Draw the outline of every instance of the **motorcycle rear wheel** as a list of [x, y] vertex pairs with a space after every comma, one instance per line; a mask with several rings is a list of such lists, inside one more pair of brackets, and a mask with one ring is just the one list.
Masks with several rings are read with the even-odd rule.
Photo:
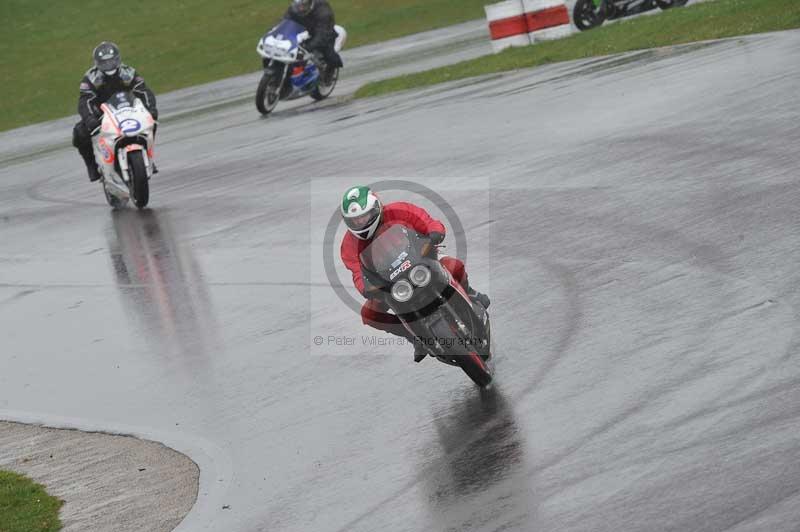
[[585, 31], [596, 27], [602, 25], [605, 19], [605, 15], [601, 13], [600, 6], [595, 4], [595, 0], [578, 0], [573, 9], [573, 21], [576, 27], [581, 31]]
[[675, 7], [681, 7], [687, 4], [689, 0], [654, 0], [660, 9], [664, 10], [669, 9]]
[[491, 345], [491, 323], [488, 319], [485, 328], [486, 326], [486, 347], [481, 354], [482, 358], [483, 358], [484, 362], [488, 362], [492, 358]]
[[259, 83], [256, 94], [256, 106], [259, 112], [265, 116], [271, 113], [277, 105], [280, 98], [280, 88], [276, 86], [281, 80], [277, 77], [264, 74]]
[[131, 181], [131, 195], [136, 206], [140, 210], [145, 208], [149, 201], [149, 181], [142, 151], [133, 151], [128, 154], [128, 159]]
[[320, 81], [315, 89], [311, 93], [311, 97], [315, 100], [319, 101], [328, 98], [333, 91], [338, 81], [339, 73], [339, 68], [336, 68], [332, 74], [327, 84], [322, 84], [322, 77], [320, 77]]

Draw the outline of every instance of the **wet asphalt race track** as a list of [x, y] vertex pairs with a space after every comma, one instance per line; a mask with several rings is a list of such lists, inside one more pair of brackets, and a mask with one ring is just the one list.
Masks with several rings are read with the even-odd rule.
[[[795, 334], [800, 234], [799, 156], [800, 32], [784, 33], [560, 65], [382, 99], [288, 110], [262, 121], [249, 104], [184, 118], [163, 128], [150, 210], [111, 212], [70, 148], [5, 163], [0, 169], [0, 368], [0, 417], [133, 433], [157, 439], [191, 455], [202, 469], [200, 499], [179, 530], [348, 532], [381, 530], [496, 531], [797, 531], [800, 525], [800, 364]], [[473, 283], [492, 294], [497, 386], [481, 394], [459, 371], [429, 360], [414, 366], [409, 346], [364, 346], [367, 332], [327, 285], [320, 263], [322, 236], [345, 183], [403, 179], [426, 185], [444, 196], [466, 227]], [[356, 339], [351, 346], [313, 345], [317, 336]]]

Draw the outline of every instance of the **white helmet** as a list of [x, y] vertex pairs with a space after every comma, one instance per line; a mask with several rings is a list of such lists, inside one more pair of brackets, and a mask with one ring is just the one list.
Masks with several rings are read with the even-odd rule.
[[381, 222], [382, 216], [382, 204], [378, 197], [366, 186], [357, 186], [350, 189], [344, 194], [341, 207], [341, 214], [350, 232], [356, 237], [362, 240], [368, 240], [374, 235]]

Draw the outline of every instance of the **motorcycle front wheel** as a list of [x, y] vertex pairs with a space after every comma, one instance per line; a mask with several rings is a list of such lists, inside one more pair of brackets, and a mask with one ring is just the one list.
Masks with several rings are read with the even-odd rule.
[[262, 77], [259, 83], [256, 94], [256, 107], [261, 114], [266, 116], [274, 110], [280, 98], [280, 78], [275, 75], [265, 73]]
[[145, 208], [149, 201], [149, 181], [142, 151], [133, 151], [128, 154], [128, 161], [130, 172], [131, 183], [130, 185], [131, 195], [136, 206], [140, 210]]
[[[447, 320], [440, 320], [434, 324], [431, 332], [437, 341], [448, 345], [446, 356], [449, 362], [458, 365], [477, 386], [484, 388], [492, 382], [492, 373], [487, 365], [489, 357], [488, 350], [485, 357], [472, 350], [472, 344], [463, 340], [463, 338]], [[475, 330], [472, 326], [469, 330]]]
[[605, 15], [601, 11], [601, 4], [600, 0], [578, 0], [573, 9], [573, 21], [576, 27], [581, 31], [585, 31], [596, 27], [602, 25], [605, 19]]
[[458, 361], [461, 368], [476, 385], [483, 388], [491, 384], [493, 378], [491, 373], [488, 368], [484, 359], [475, 352], [466, 353], [457, 356]]
[[323, 75], [320, 73], [320, 79], [316, 88], [311, 93], [311, 97], [315, 100], [319, 101], [328, 98], [333, 91], [337, 83], [339, 75], [339, 68], [335, 68], [331, 74], [323, 83]]

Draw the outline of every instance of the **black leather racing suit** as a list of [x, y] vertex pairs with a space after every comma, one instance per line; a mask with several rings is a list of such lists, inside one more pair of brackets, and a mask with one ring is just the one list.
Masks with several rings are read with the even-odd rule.
[[91, 174], [97, 170], [92, 147], [91, 132], [99, 126], [102, 115], [100, 105], [108, 100], [113, 94], [123, 91], [130, 91], [143, 102], [155, 119], [158, 118], [155, 95], [147, 86], [143, 78], [137, 74], [135, 68], [122, 64], [115, 75], [110, 76], [105, 74], [94, 67], [87, 71], [80, 84], [80, 95], [78, 103], [78, 112], [82, 120], [76, 124], [73, 130], [73, 144], [78, 150]]
[[327, 64], [339, 69], [343, 66], [341, 58], [334, 48], [337, 35], [334, 28], [335, 22], [334, 12], [327, 0], [315, 0], [313, 9], [305, 14], [298, 14], [291, 6], [284, 17], [292, 20], [305, 27], [310, 35], [309, 40], [305, 41], [302, 46], [309, 51], [320, 53]]

